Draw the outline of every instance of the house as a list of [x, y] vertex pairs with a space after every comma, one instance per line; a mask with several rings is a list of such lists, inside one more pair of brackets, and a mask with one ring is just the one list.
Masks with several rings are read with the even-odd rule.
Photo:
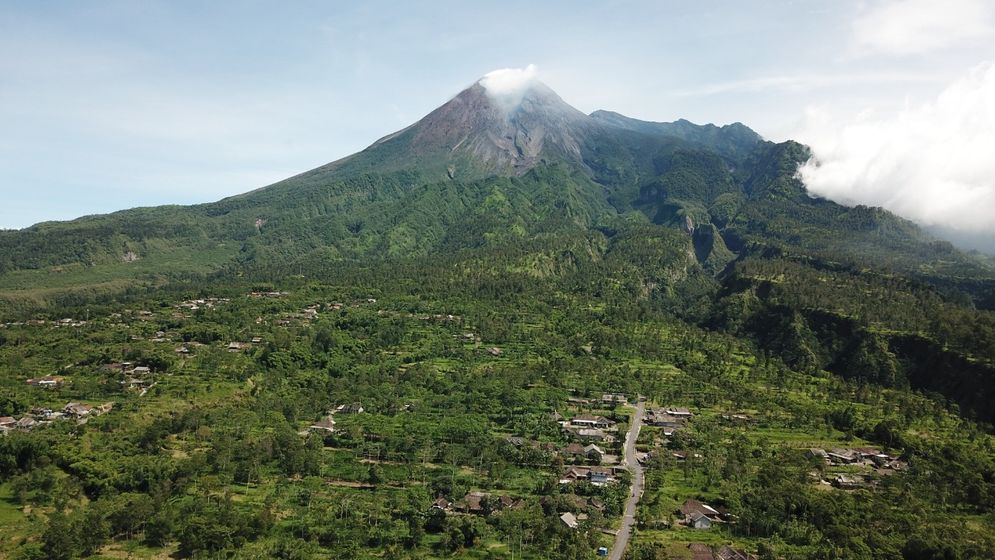
[[864, 462], [874, 463], [876, 465], [884, 465], [888, 463], [892, 460], [892, 457], [877, 449], [864, 447], [866, 448], [856, 448], [851, 451], [855, 452]]
[[445, 511], [450, 509], [452, 504], [447, 499], [443, 497], [438, 497], [432, 504], [432, 509], [437, 509]]
[[674, 429], [683, 427], [687, 421], [687, 417], [680, 417], [669, 414], [663, 410], [652, 410], [647, 413], [644, 421], [648, 425], [658, 427], [669, 428]]
[[358, 414], [364, 412], [364, 409], [360, 403], [356, 402], [353, 403], [340, 405], [334, 409], [333, 414]]
[[735, 413], [731, 414], [725, 414], [720, 417], [724, 420], [729, 423], [737, 425], [744, 425], [748, 424], [752, 422], [752, 418], [748, 415], [740, 413]]
[[710, 518], [703, 514], [698, 512], [693, 512], [687, 519], [688, 526], [695, 529], [710, 529], [712, 522]]
[[575, 435], [577, 438], [583, 441], [595, 441], [607, 443], [611, 443], [615, 441], [614, 436], [609, 435], [600, 429], [589, 429], [585, 428], [583, 429], [576, 430]]
[[497, 498], [494, 505], [495, 505], [496, 509], [502, 509], [509, 508], [513, 507], [516, 503], [514, 499], [506, 495], [502, 495]]
[[16, 429], [26, 431], [30, 430], [37, 426], [40, 423], [33, 418], [29, 416], [24, 416], [15, 423], [13, 427]]
[[679, 462], [682, 462], [687, 460], [689, 456], [695, 459], [700, 459], [704, 457], [699, 453], [690, 453], [687, 451], [680, 450], [672, 452], [672, 456]]
[[828, 464], [831, 460], [828, 454], [824, 449], [814, 448], [810, 448], [806, 453], [807, 456], [810, 457], [823, 460]]
[[482, 492], [471, 492], [465, 495], [458, 507], [458, 509], [467, 513], [479, 515], [485, 515], [489, 513], [490, 507], [489, 501], [490, 495]]
[[602, 546], [597, 549], [596, 555], [600, 557], [607, 557], [609, 552], [608, 548], [603, 546]]
[[586, 455], [585, 447], [577, 443], [571, 443], [562, 449], [560, 452], [561, 456], [572, 458], [585, 457]]
[[327, 434], [333, 434], [335, 431], [335, 420], [330, 416], [328, 416], [319, 421], [312, 424], [308, 427], [308, 431], [312, 433]]
[[15, 418], [8, 416], [0, 416], [0, 427], [5, 427], [9, 428], [15, 425], [17, 421]]
[[831, 462], [835, 464], [850, 464], [858, 462], [861, 459], [858, 453], [849, 449], [834, 449], [826, 453]]
[[718, 520], [721, 516], [720, 512], [711, 506], [697, 500], [691, 499], [687, 499], [680, 507], [677, 513], [684, 517], [685, 521], [690, 521], [695, 514], [700, 514], [712, 520]]
[[560, 519], [562, 523], [571, 529], [577, 529], [579, 526], [578, 520], [574, 514], [570, 512], [566, 512], [560, 515]]
[[131, 377], [121, 381], [120, 384], [125, 386], [128, 389], [138, 389], [143, 388], [150, 385], [150, 381]]
[[589, 474], [589, 469], [582, 467], [571, 467], [566, 470], [559, 482], [562, 484], [567, 484], [583, 480], [586, 480]]
[[562, 484], [568, 484], [582, 481], [586, 481], [599, 486], [615, 482], [612, 469], [601, 467], [587, 467], [575, 466], [567, 469], [559, 482]]
[[64, 381], [64, 377], [58, 376], [43, 376], [45, 377], [29, 379], [27, 381], [28, 385], [50, 388], [54, 388], [62, 385]]
[[616, 423], [613, 421], [603, 417], [587, 414], [582, 414], [573, 418], [570, 423], [573, 427], [587, 428], [608, 429], [614, 427]]
[[137, 376], [143, 376], [151, 374], [151, 369], [147, 366], [136, 366], [131, 372], [132, 375]]
[[833, 486], [842, 489], [853, 489], [862, 486], [862, 482], [856, 478], [844, 474], [840, 474], [835, 477], [832, 482]]
[[71, 402], [64, 406], [63, 412], [67, 415], [78, 418], [81, 418], [90, 415], [94, 409], [89, 405]]
[[237, 353], [242, 351], [250, 347], [250, 343], [236, 342], [230, 342], [226, 348], [229, 353]]
[[589, 460], [594, 461], [599, 463], [603, 461], [604, 457], [607, 455], [603, 449], [594, 444], [590, 444], [583, 448], [583, 450], [585, 455]]
[[666, 414], [677, 417], [689, 419], [693, 417], [692, 412], [688, 408], [684, 407], [670, 407], [665, 410]]
[[611, 471], [592, 468], [589, 474], [589, 481], [593, 484], [598, 486], [607, 484], [615, 480], [611, 476]]
[[626, 404], [628, 401], [625, 395], [623, 394], [606, 393], [601, 396], [601, 403], [606, 405], [619, 404]]

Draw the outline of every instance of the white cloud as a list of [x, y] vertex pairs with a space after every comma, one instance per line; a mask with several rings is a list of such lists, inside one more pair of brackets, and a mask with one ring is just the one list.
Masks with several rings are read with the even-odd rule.
[[913, 55], [982, 41], [995, 33], [995, 26], [992, 21], [995, 14], [995, 4], [988, 0], [884, 0], [872, 4], [863, 10], [853, 22], [853, 49], [860, 54]]
[[526, 92], [537, 80], [538, 69], [533, 63], [524, 68], [508, 68], [491, 71], [478, 81], [491, 97], [507, 107], [513, 107], [517, 106]]
[[995, 65], [983, 64], [945, 89], [934, 101], [917, 107], [905, 107], [892, 116], [880, 116], [867, 112], [842, 121], [822, 110], [810, 110], [805, 124], [795, 137], [813, 147], [814, 158], [800, 168], [799, 175], [812, 193], [845, 203], [882, 206], [920, 223], [960, 230], [995, 234], [995, 156], [992, 151], [995, 141]]
[[874, 85], [886, 83], [908, 83], [927, 82], [935, 79], [935, 75], [926, 73], [898, 72], [869, 72], [865, 73], [805, 74], [763, 77], [712, 83], [703, 86], [674, 92], [674, 96], [693, 97], [735, 93], [778, 92], [798, 92], [837, 87], [850, 87], [858, 85]]

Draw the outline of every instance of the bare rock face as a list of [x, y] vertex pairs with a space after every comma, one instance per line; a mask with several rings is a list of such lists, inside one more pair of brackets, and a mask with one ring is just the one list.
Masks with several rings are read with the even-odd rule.
[[695, 230], [695, 225], [693, 220], [690, 215], [686, 215], [685, 220], [683, 226], [684, 231], [689, 234], [694, 234]]
[[411, 147], [426, 156], [442, 154], [452, 159], [468, 155], [475, 161], [497, 170], [519, 174], [523, 173], [540, 161], [544, 154], [551, 153], [577, 162], [581, 162], [581, 146], [585, 135], [593, 125], [591, 118], [562, 101], [556, 93], [541, 83], [535, 82], [525, 91], [516, 105], [510, 106], [495, 98], [479, 82], [473, 85], [405, 131], [411, 135]]

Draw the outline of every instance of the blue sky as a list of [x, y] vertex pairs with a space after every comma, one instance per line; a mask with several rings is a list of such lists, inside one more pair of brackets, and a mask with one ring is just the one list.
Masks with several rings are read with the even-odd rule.
[[[994, 170], [981, 161], [957, 161], [971, 172], [951, 178], [940, 161], [913, 174], [923, 192], [958, 192], [953, 203], [909, 195], [908, 165], [937, 150], [926, 138], [896, 154], [890, 138], [911, 136], [903, 123], [918, 122], [919, 135], [933, 128], [935, 119], [957, 120], [961, 116], [942, 109], [941, 97], [953, 89], [977, 113], [995, 112], [986, 95], [995, 79], [985, 64], [995, 60], [995, 10], [987, 0], [953, 0], [941, 3], [924, 0], [841, 1], [539, 2], [488, 2], [0, 2], [0, 227], [13, 227], [142, 205], [204, 202], [256, 188], [357, 151], [383, 135], [410, 124], [490, 70], [536, 64], [541, 79], [585, 113], [604, 107], [642, 119], [727, 123], [741, 120], [771, 140], [799, 138], [812, 144], [825, 162], [806, 177], [813, 191], [848, 202], [880, 203], [921, 222], [942, 223], [968, 209], [995, 210]], [[971, 140], [995, 154], [995, 139], [983, 130], [970, 130]], [[981, 214], [965, 221], [965, 230], [988, 232]], [[960, 125], [980, 128], [968, 118]]]

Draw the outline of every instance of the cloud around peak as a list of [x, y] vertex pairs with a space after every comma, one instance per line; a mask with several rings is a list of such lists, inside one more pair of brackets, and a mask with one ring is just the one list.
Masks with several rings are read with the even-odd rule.
[[524, 68], [505, 68], [492, 71], [484, 75], [478, 82], [486, 91], [489, 96], [503, 105], [510, 108], [518, 105], [527, 91], [538, 82], [538, 69], [534, 64], [530, 64]]
[[926, 225], [995, 236], [995, 160], [990, 149], [995, 145], [995, 65], [987, 63], [977, 67], [947, 87], [934, 101], [918, 106], [907, 106], [886, 117], [865, 112], [852, 118], [840, 119], [823, 110], [810, 110], [806, 122], [796, 136], [812, 148], [814, 157], [799, 169], [799, 175], [811, 193], [844, 203], [882, 206], [903, 216]]

